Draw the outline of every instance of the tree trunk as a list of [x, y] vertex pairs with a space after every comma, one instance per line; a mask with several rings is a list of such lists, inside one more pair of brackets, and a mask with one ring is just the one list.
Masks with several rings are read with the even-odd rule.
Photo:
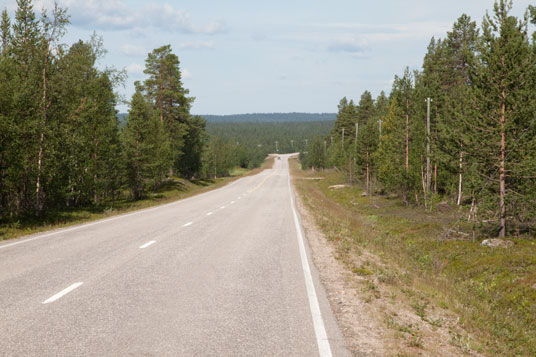
[[406, 174], [408, 173], [409, 169], [409, 99], [406, 99], [406, 143], [405, 141], [406, 147], [405, 166]]
[[371, 195], [370, 184], [370, 178], [369, 161], [369, 153], [367, 149], [366, 156], [366, 184], [367, 192], [370, 196]]
[[[93, 154], [94, 168], [93, 176], [94, 186], [94, 203], [97, 204], [99, 203], [98, 191], [97, 186], [98, 179], [97, 170], [97, 160], [98, 158], [96, 150]], [[97, 148], [96, 146], [95, 151]]]
[[[499, 189], [500, 221], [499, 237], [504, 238], [506, 235], [506, 213], [505, 198], [506, 194], [505, 175], [505, 148], [506, 144], [505, 131], [505, 111], [506, 93], [504, 87], [501, 94], [501, 107], [500, 130], [501, 135], [500, 154], [499, 179]], [[504, 63], [504, 57], [503, 60]]]
[[462, 177], [463, 161], [463, 152], [460, 148], [459, 159], [459, 175], [458, 190], [457, 205], [459, 206], [461, 205], [462, 195], [462, 186], [463, 180], [462, 182], [463, 176]]
[[437, 193], [437, 164], [435, 164], [434, 167], [434, 193], [438, 194]]
[[42, 72], [42, 113], [41, 130], [39, 140], [39, 149], [37, 167], [36, 190], [36, 199], [35, 206], [37, 216], [41, 215], [44, 208], [44, 197], [42, 185], [41, 181], [42, 177], [42, 172], [44, 157], [45, 133], [47, 122], [47, 61], [48, 54], [47, 52], [44, 62]]

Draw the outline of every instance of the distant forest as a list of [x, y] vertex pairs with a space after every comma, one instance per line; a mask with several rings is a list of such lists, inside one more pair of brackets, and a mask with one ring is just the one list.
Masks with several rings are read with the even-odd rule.
[[209, 123], [233, 122], [242, 123], [246, 122], [249, 123], [260, 123], [283, 122], [301, 122], [324, 121], [335, 121], [337, 113], [253, 113], [251, 114], [214, 115], [200, 115]]
[[226, 141], [231, 141], [240, 146], [246, 148], [251, 161], [256, 166], [261, 162], [267, 154], [276, 152], [285, 153], [304, 151], [311, 140], [315, 137], [328, 135], [332, 129], [334, 121], [313, 121], [303, 122], [246, 122], [242, 123], [230, 122], [207, 122], [206, 127], [207, 133], [212, 136], [220, 138]]

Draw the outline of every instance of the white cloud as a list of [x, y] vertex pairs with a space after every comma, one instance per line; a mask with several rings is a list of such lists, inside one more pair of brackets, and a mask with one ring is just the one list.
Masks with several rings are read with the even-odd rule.
[[177, 9], [172, 5], [167, 3], [165, 4], [152, 3], [146, 5], [139, 17], [138, 21], [145, 27], [151, 27], [185, 33], [214, 34], [223, 32], [227, 30], [226, 24], [222, 21], [214, 21], [207, 24], [198, 26], [193, 23], [190, 13], [185, 10]]
[[333, 23], [318, 25], [322, 28], [325, 28], [336, 31], [341, 31], [347, 34], [358, 34], [361, 39], [372, 41], [390, 41], [400, 39], [420, 39], [425, 38], [429, 39], [433, 36], [445, 36], [447, 31], [451, 30], [452, 26], [451, 22], [439, 22], [427, 21], [425, 22], [412, 22], [400, 24], [377, 24], [373, 25], [369, 24], [353, 23]]
[[129, 44], [123, 44], [120, 49], [122, 54], [129, 56], [137, 57], [146, 56], [148, 52], [146, 49], [140, 46]]
[[144, 68], [145, 67], [141, 65], [136, 63], [132, 63], [125, 67], [125, 68], [129, 74], [137, 76], [142, 75], [143, 75]]
[[180, 49], [214, 49], [214, 43], [211, 41], [197, 41], [193, 42], [188, 42], [182, 43], [177, 47]]
[[328, 45], [328, 50], [332, 52], [346, 52], [350, 53], [354, 55], [361, 55], [368, 49], [368, 45], [367, 41], [360, 37], [356, 36], [350, 36], [344, 35], [339, 37], [333, 38]]
[[[137, 11], [125, 0], [58, 0], [60, 7], [67, 8], [71, 23], [76, 26], [93, 30], [130, 30], [142, 28], [156, 28], [174, 32], [208, 34], [208, 35], [220, 33], [227, 30], [226, 24], [222, 21], [214, 21], [201, 25], [194, 24], [189, 11], [178, 9], [169, 3], [161, 4], [152, 2]], [[34, 8], [38, 13], [44, 8], [50, 11], [54, 6], [54, 0], [34, 0]]]

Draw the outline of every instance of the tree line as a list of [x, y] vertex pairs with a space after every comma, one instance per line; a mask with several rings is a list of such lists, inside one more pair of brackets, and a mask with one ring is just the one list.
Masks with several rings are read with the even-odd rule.
[[271, 153], [292, 153], [305, 150], [310, 139], [316, 136], [329, 134], [334, 121], [308, 121], [306, 122], [245, 122], [241, 123], [233, 122], [207, 122], [207, 132], [212, 135], [237, 146], [237, 155], [241, 166], [246, 167], [256, 167], [263, 162], [267, 155]]
[[208, 123], [224, 123], [228, 122], [247, 123], [267, 123], [296, 122], [305, 122], [328, 121], [333, 121], [337, 118], [335, 113], [304, 113], [295, 112], [291, 113], [260, 113], [242, 114], [220, 115], [201, 115], [206, 119]]
[[466, 210], [468, 221], [484, 232], [502, 237], [534, 231], [536, 220], [536, 33], [529, 34], [529, 23], [536, 24], [536, 7], [530, 5], [524, 16], [520, 18], [511, 15], [512, 1], [501, 0], [494, 3], [493, 11], [485, 16], [480, 29], [468, 15], [462, 15], [443, 39], [431, 39], [421, 70], [411, 72], [407, 67], [402, 76], [396, 76], [390, 94], [381, 93], [375, 100], [367, 90], [362, 94], [358, 103], [343, 98], [339, 103], [337, 118], [330, 136], [316, 138], [310, 145], [304, 158], [304, 166], [325, 167], [336, 167], [345, 171], [351, 179], [362, 181], [368, 194], [383, 192], [396, 193], [408, 204], [422, 205], [431, 210], [439, 200], [447, 199]]
[[71, 208], [102, 205], [116, 199], [139, 199], [174, 176], [189, 178], [214, 177], [214, 166], [218, 176], [226, 174], [237, 162], [234, 147], [229, 148], [233, 153], [230, 158], [222, 159], [220, 142], [206, 133], [204, 118], [189, 114], [194, 99], [184, 87], [181, 78], [180, 63], [170, 46], [163, 46], [150, 52], [145, 62], [146, 80], [135, 84], [136, 91], [131, 99], [126, 124], [119, 125], [116, 107], [118, 99], [114, 89], [126, 80], [125, 72], [111, 68], [99, 69], [97, 65], [106, 52], [99, 37], [95, 35], [88, 41], [79, 41], [69, 46], [62, 42], [69, 21], [67, 12], [56, 5], [52, 11], [36, 14], [31, 0], [17, 0], [17, 8], [13, 19], [5, 9], [1, 12], [0, 25], [0, 221], [25, 216], [44, 216], [49, 212]]

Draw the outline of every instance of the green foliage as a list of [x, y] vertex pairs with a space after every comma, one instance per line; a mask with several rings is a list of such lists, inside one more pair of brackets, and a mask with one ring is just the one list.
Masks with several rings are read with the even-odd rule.
[[[337, 119], [332, 130], [336, 145], [329, 145], [326, 156], [326, 165], [345, 170], [351, 181], [355, 178], [366, 183], [367, 192], [393, 192], [403, 196], [406, 203], [423, 204], [430, 209], [441, 199], [450, 200], [458, 205], [467, 207], [474, 228], [480, 226], [482, 233], [502, 236], [536, 230], [536, 121], [533, 114], [536, 110], [536, 32], [529, 36], [528, 20], [536, 24], [536, 7], [530, 6], [526, 18], [519, 19], [510, 15], [511, 1], [501, 0], [495, 3], [492, 14], [485, 16], [480, 33], [475, 22], [467, 15], [462, 14], [444, 40], [432, 38], [423, 62], [423, 70], [412, 73], [407, 67], [402, 77], [396, 76], [388, 99], [382, 93], [374, 102], [369, 92], [364, 92], [358, 105], [345, 97], [339, 102]], [[430, 134], [427, 133], [427, 98], [431, 98], [430, 115]], [[356, 142], [355, 137], [357, 122], [360, 126]]]
[[333, 121], [336, 119], [336, 115], [331, 113], [254, 113], [250, 114], [215, 115], [201, 115], [210, 123], [261, 123], [259, 124], [268, 123], [299, 122]]
[[39, 17], [35, 14], [31, 0], [18, 0], [14, 20], [10, 19], [7, 12], [3, 11], [0, 20], [0, 218], [2, 223], [35, 216], [45, 220], [57, 212], [84, 207], [100, 206], [126, 197], [127, 187], [135, 200], [160, 186], [168, 177], [171, 167], [180, 175], [190, 177], [199, 175], [202, 169], [201, 157], [205, 142], [205, 121], [199, 117], [192, 117], [189, 112], [193, 100], [182, 86], [178, 57], [172, 53], [170, 46], [163, 46], [150, 53], [146, 62], [148, 79], [138, 89], [132, 100], [129, 120], [121, 132], [115, 108], [117, 99], [113, 88], [123, 82], [125, 73], [114, 69], [98, 70], [97, 60], [105, 54], [101, 39], [94, 35], [88, 42], [78, 41], [69, 47], [61, 42], [66, 30], [68, 16], [65, 10], [55, 6], [50, 14], [43, 10]]
[[[255, 168], [262, 164], [268, 153], [276, 153], [276, 140], [279, 153], [290, 153], [307, 151], [307, 144], [311, 144], [313, 138], [320, 135], [327, 135], [333, 125], [333, 121], [320, 121], [316, 122], [268, 122], [264, 123], [252, 122], [236, 123], [238, 122], [207, 123], [207, 131], [210, 135], [222, 138], [227, 141], [234, 142], [237, 148], [247, 164], [249, 168]], [[242, 166], [244, 161], [239, 165]]]
[[301, 159], [303, 168], [313, 168], [320, 169], [326, 167], [326, 144], [325, 140], [321, 137], [315, 137], [312, 141], [308, 148], [307, 155], [303, 155]]
[[[178, 57], [173, 53], [170, 44], [153, 50], [147, 57], [144, 73], [148, 75], [141, 88], [147, 99], [153, 106], [158, 116], [163, 123], [170, 147], [170, 153], [174, 169], [184, 176], [192, 176], [200, 167], [199, 157], [200, 149], [198, 143], [202, 138], [198, 137], [203, 131], [203, 127], [198, 118], [192, 119], [189, 111], [194, 98], [188, 97], [189, 91], [183, 88], [180, 69], [180, 63]], [[193, 148], [188, 148], [189, 152], [185, 152], [186, 144], [193, 145]], [[192, 162], [193, 158], [197, 156], [197, 162]], [[191, 153], [197, 149], [195, 156]]]
[[[533, 321], [536, 314], [536, 291], [533, 287], [536, 274], [536, 241], [526, 239], [514, 239], [515, 245], [510, 248], [495, 248], [483, 247], [477, 242], [445, 237], [445, 225], [456, 224], [457, 218], [453, 211], [430, 212], [418, 207], [407, 206], [398, 200], [378, 197], [358, 197], [363, 190], [359, 185], [334, 191], [330, 186], [344, 182], [345, 177], [334, 171], [305, 174], [316, 177], [321, 176], [323, 180], [297, 180], [297, 188], [314, 213], [317, 223], [329, 239], [335, 239], [338, 247], [343, 246], [348, 250], [359, 250], [363, 248], [380, 256], [383, 263], [393, 271], [389, 284], [395, 284], [413, 300], [413, 307], [417, 315], [435, 325], [442, 323], [426, 315], [428, 301], [452, 310], [460, 317], [459, 323], [480, 341], [485, 355], [510, 356], [533, 356], [536, 352], [536, 326]], [[369, 266], [356, 264], [356, 258], [350, 255], [342, 260], [358, 275], [367, 275], [369, 271], [374, 272]], [[452, 338], [457, 341], [460, 336], [455, 333]], [[417, 299], [422, 294], [427, 300]], [[401, 268], [397, 275], [397, 266]]]
[[149, 190], [158, 187], [165, 177], [171, 163], [171, 157], [169, 154], [169, 146], [162, 122], [149, 103], [147, 103], [140, 92], [138, 88], [132, 98], [127, 124], [123, 132], [123, 137], [125, 160], [128, 182], [135, 200], [142, 198], [143, 194]]

